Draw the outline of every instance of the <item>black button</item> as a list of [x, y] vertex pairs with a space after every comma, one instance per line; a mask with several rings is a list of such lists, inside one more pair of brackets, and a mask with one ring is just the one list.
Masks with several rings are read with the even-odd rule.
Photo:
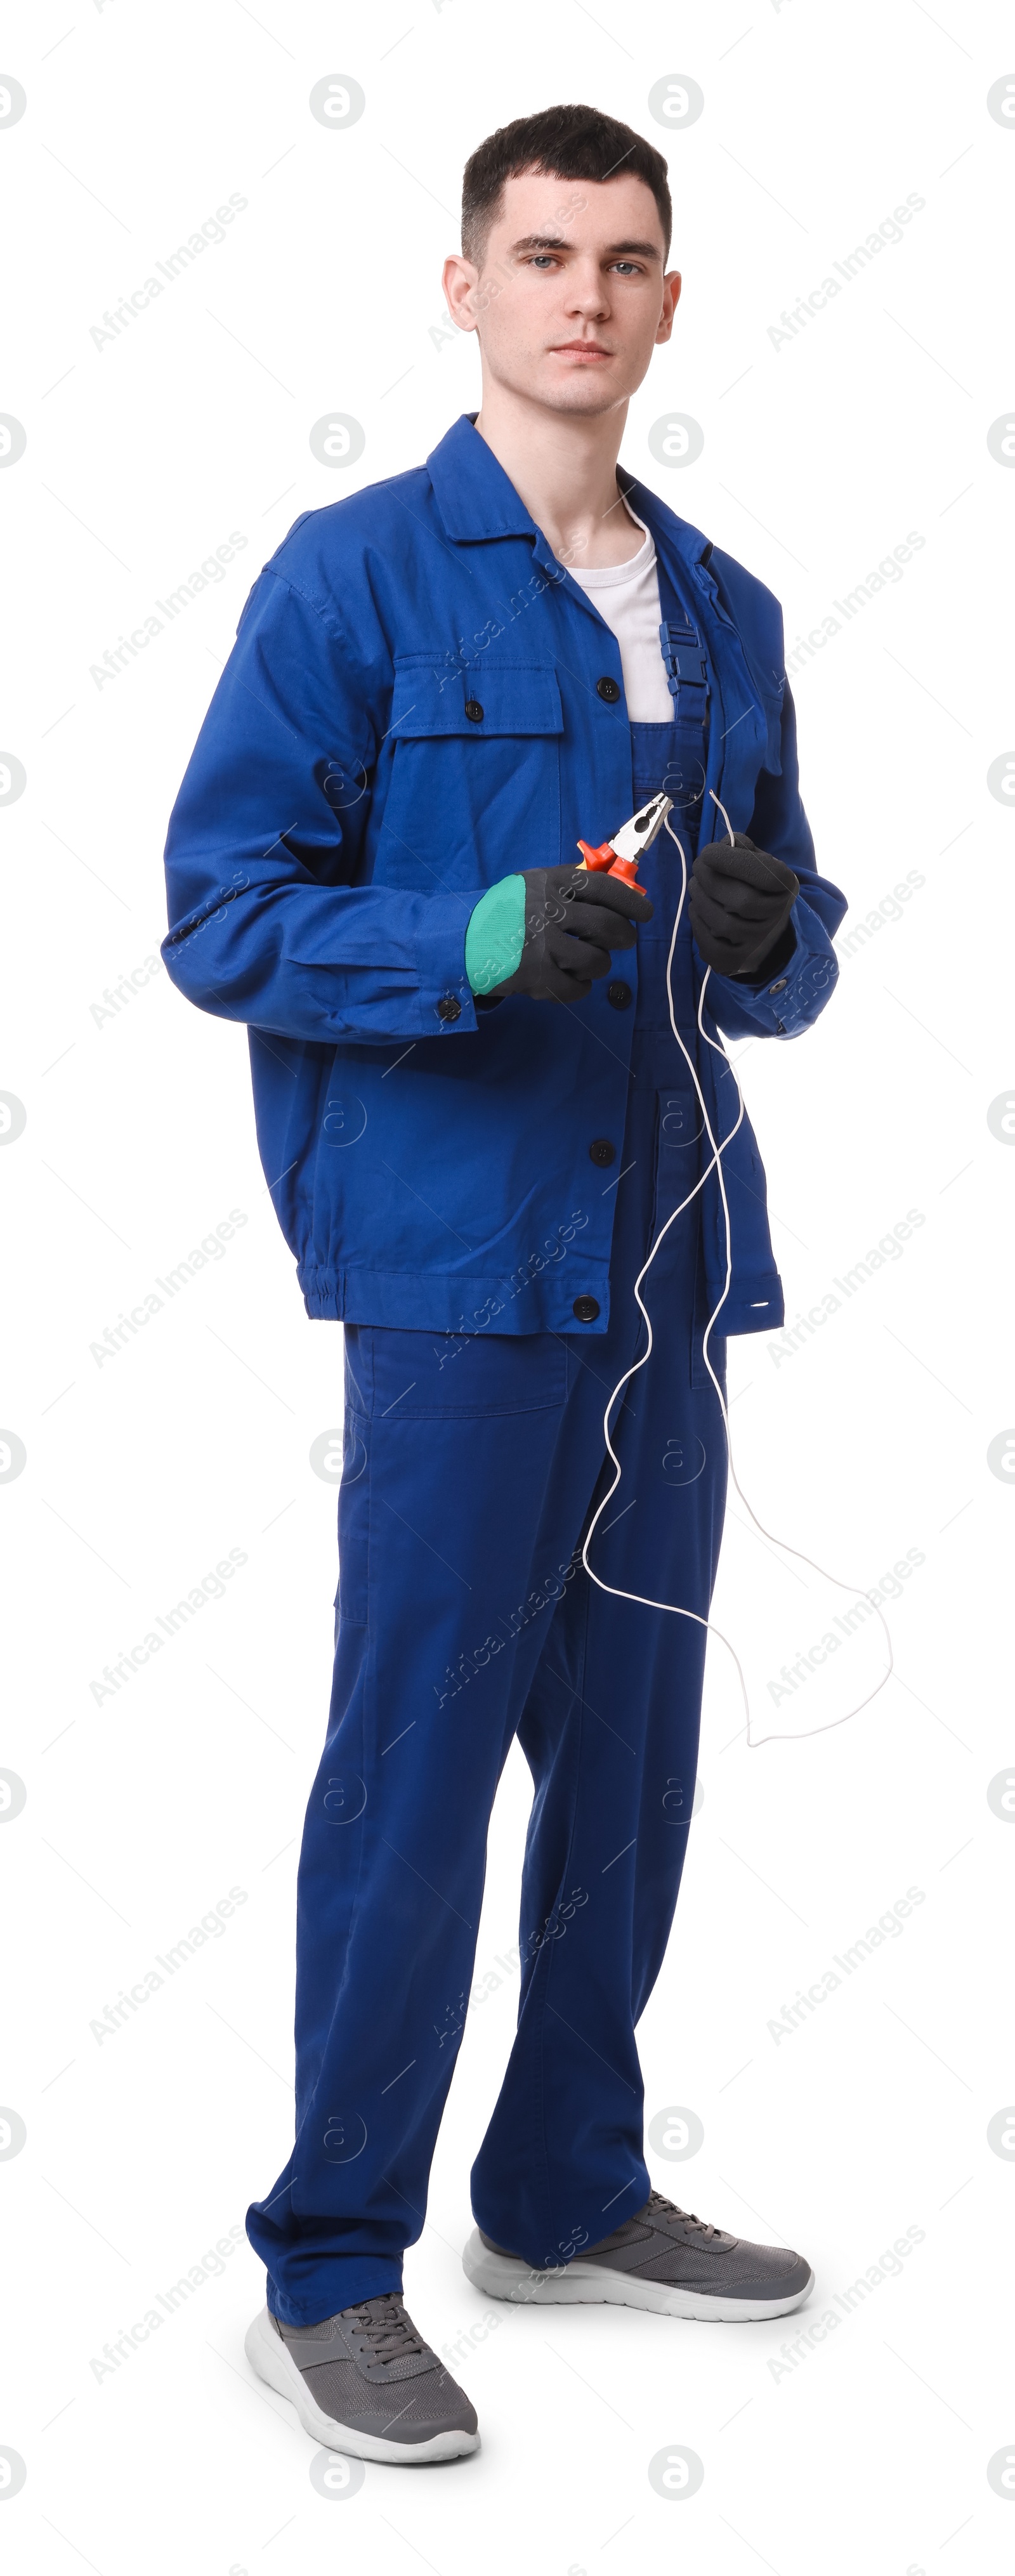
[[617, 980], [610, 983], [607, 989], [607, 1000], [615, 1010], [623, 1010], [630, 1006], [632, 999], [632, 992], [630, 987], [626, 982]]
[[621, 696], [621, 688], [617, 681], [608, 675], [599, 679], [596, 684], [596, 692], [603, 701], [609, 704], [616, 704]]
[[582, 1323], [591, 1323], [598, 1318], [600, 1310], [598, 1301], [592, 1295], [581, 1295], [573, 1302], [573, 1312], [577, 1320]]
[[452, 995], [444, 995], [437, 1003], [437, 1015], [444, 1022], [455, 1022], [461, 1015], [461, 1006], [458, 1000]]
[[484, 716], [484, 708], [475, 698], [469, 698], [465, 704], [465, 713], [467, 718], [474, 723], [482, 723]]
[[600, 1138], [593, 1141], [589, 1148], [590, 1157], [595, 1164], [604, 1167], [611, 1165], [615, 1157], [615, 1147], [608, 1139]]

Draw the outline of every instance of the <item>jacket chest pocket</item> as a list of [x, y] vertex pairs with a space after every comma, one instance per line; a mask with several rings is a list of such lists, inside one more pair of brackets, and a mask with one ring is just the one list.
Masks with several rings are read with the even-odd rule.
[[390, 731], [393, 761], [375, 864], [377, 881], [423, 891], [486, 887], [511, 872], [558, 863], [560, 856], [560, 742], [564, 723], [556, 672], [548, 663], [483, 661], [445, 674], [427, 657], [397, 656]]

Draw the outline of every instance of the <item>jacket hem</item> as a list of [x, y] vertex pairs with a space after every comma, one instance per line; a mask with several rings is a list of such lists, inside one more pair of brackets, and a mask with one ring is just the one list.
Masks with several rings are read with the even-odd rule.
[[[537, 1275], [526, 1279], [381, 1271], [363, 1268], [334, 1269], [301, 1262], [296, 1273], [310, 1318], [344, 1321], [360, 1325], [472, 1335], [484, 1333], [519, 1335], [547, 1332], [592, 1335], [604, 1333], [609, 1323], [610, 1285], [603, 1266], [594, 1262], [573, 1268], [566, 1283]], [[583, 1322], [574, 1315], [574, 1299], [593, 1297], [598, 1309], [595, 1319]]]
[[[337, 1270], [301, 1263], [297, 1273], [308, 1317], [371, 1326], [471, 1335], [487, 1332], [517, 1336], [547, 1332], [602, 1336], [610, 1321], [610, 1284], [592, 1264], [580, 1277], [576, 1267], [566, 1285], [534, 1278], [523, 1282], [495, 1278], [383, 1272], [364, 1269]], [[785, 1318], [784, 1296], [779, 1275], [767, 1272], [734, 1284], [717, 1317], [716, 1332], [725, 1338], [782, 1328]], [[694, 1320], [699, 1330], [722, 1298], [723, 1278], [706, 1280], [704, 1312]], [[580, 1322], [574, 1314], [574, 1295], [595, 1297], [600, 1311], [592, 1321]]]

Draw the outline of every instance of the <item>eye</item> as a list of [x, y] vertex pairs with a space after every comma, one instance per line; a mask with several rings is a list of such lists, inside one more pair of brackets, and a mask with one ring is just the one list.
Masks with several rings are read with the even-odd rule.
[[544, 270], [554, 265], [555, 254], [535, 254], [529, 264], [538, 269]]
[[613, 264], [618, 273], [626, 275], [644, 275], [644, 271], [638, 263], [618, 261]]

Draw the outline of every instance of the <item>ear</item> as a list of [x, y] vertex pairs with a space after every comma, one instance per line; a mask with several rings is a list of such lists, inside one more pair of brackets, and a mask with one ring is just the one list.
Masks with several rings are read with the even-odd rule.
[[442, 285], [448, 310], [457, 327], [465, 332], [476, 332], [478, 319], [476, 300], [480, 274], [475, 265], [461, 254], [453, 254], [445, 261], [442, 276]]
[[656, 335], [656, 345], [664, 344], [671, 336], [675, 312], [682, 288], [682, 277], [680, 271], [667, 272], [663, 282], [663, 307]]

